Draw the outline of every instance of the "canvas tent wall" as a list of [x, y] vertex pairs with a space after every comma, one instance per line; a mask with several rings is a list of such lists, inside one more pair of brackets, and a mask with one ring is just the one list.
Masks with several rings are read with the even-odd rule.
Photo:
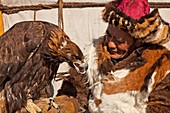
[[[71, 39], [79, 45], [82, 50], [84, 50], [91, 41], [96, 38], [104, 34], [107, 24], [102, 21], [101, 12], [106, 2], [111, 1], [109, 0], [63, 0], [64, 4], [63, 11], [64, 25], [64, 29], [65, 31]], [[45, 21], [58, 25], [58, 0], [2, 0], [0, 1], [2, 5], [0, 6], [2, 13], [2, 23], [4, 31], [4, 32], [8, 30], [11, 26], [18, 22], [23, 21]], [[150, 3], [152, 8], [158, 7], [160, 12], [160, 13], [165, 21], [170, 22], [170, 14], [169, 16], [170, 10], [170, 1], [168, 0], [149, 0]]]

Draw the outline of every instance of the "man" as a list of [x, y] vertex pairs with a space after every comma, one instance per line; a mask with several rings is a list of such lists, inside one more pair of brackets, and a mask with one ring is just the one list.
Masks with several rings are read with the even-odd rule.
[[89, 65], [88, 74], [89, 82], [91, 86], [91, 93], [89, 101], [89, 108], [90, 112], [115, 113], [166, 113], [170, 112], [170, 52], [166, 46], [169, 40], [170, 35], [169, 31], [169, 24], [163, 21], [156, 10], [149, 14], [149, 3], [145, 0], [122, 0], [114, 4], [114, 2], [109, 2], [105, 7], [103, 11], [103, 18], [105, 22], [108, 22], [108, 27], [105, 35], [92, 45], [88, 54], [89, 58], [88, 59]]

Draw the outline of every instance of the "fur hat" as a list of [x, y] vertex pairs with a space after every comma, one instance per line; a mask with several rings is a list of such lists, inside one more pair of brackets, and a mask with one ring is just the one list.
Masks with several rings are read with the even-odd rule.
[[[104, 8], [103, 13], [107, 13], [108, 16], [110, 12], [113, 8], [117, 8], [122, 12], [128, 16], [134, 19], [135, 19], [139, 20], [141, 17], [147, 15], [145, 14], [149, 14], [150, 10], [150, 8], [149, 4], [147, 0], [119, 0], [115, 1], [112, 1], [108, 3], [105, 6], [105, 10]], [[106, 21], [108, 20], [103, 19]]]
[[[114, 26], [119, 28], [129, 33], [132, 37], [137, 38], [143, 39], [144, 42], [148, 43], [157, 44], [157, 43], [161, 44], [165, 43], [169, 40], [170, 36], [170, 32], [169, 23], [165, 22], [161, 17], [158, 11], [158, 9], [154, 9], [150, 14], [148, 9], [149, 5], [146, 4], [149, 3], [145, 0], [123, 0], [120, 2], [115, 3], [115, 1], [110, 2], [106, 4], [104, 9], [102, 11], [103, 20], [106, 22], [108, 22]], [[140, 7], [142, 12], [138, 12], [138, 10], [136, 9], [140, 9]], [[130, 9], [131, 9], [131, 10], [127, 10], [127, 8]], [[133, 9], [134, 7], [135, 5], [135, 9]], [[132, 11], [133, 13], [130, 12], [132, 10]]]
[[117, 9], [118, 8], [127, 15], [134, 19], [140, 19], [141, 17], [147, 15], [145, 14], [149, 14], [150, 10], [150, 8], [149, 4], [147, 0], [123, 0], [119, 3], [121, 4], [116, 4]]

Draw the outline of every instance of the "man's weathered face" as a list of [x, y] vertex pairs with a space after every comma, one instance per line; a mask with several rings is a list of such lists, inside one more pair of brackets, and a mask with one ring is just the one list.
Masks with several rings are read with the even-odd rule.
[[108, 51], [113, 59], [119, 59], [124, 57], [134, 43], [135, 41], [135, 39], [128, 34], [128, 33], [121, 30], [117, 28], [110, 24], [109, 24], [106, 32], [107, 36], [107, 39], [106, 37], [108, 44]]

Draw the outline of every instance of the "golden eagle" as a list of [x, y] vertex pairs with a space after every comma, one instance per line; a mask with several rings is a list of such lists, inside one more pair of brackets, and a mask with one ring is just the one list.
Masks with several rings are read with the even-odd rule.
[[78, 73], [83, 73], [86, 67], [87, 66], [83, 67], [84, 61], [83, 53], [77, 45], [71, 41], [69, 37], [64, 33], [62, 29], [55, 25], [47, 22], [37, 21], [27, 21], [21, 22], [16, 24], [0, 37], [0, 91], [5, 93], [4, 94], [6, 101], [7, 110], [9, 113], [13, 113], [19, 110], [23, 107], [25, 107], [27, 103], [27, 99], [34, 99], [32, 100], [38, 99], [41, 97], [49, 97], [53, 95], [51, 87], [51, 81], [55, 76], [57, 72], [60, 63], [64, 62], [68, 62], [68, 64], [76, 69]]

